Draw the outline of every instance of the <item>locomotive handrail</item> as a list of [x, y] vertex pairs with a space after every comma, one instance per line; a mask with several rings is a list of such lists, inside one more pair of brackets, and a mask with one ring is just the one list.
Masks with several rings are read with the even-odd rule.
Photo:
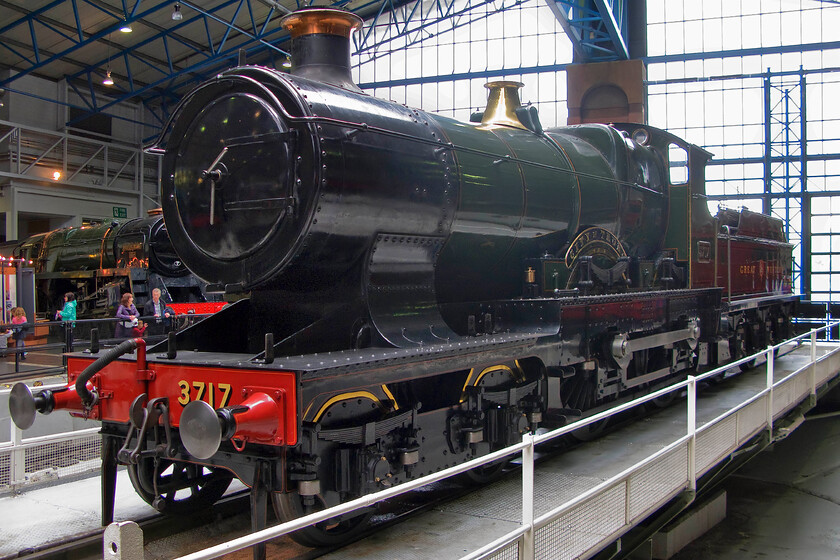
[[[522, 442], [424, 477], [381, 491], [363, 496], [352, 501], [183, 556], [176, 560], [200, 560], [213, 558], [258, 544], [316, 523], [321, 522], [421, 487], [433, 482], [459, 474], [476, 467], [491, 463], [522, 451], [523, 501], [523, 525], [474, 552], [465, 556], [460, 560], [475, 560], [523, 538], [523, 550], [519, 558], [533, 558], [533, 530], [561, 512], [567, 511], [607, 488], [618, 484], [642, 466], [652, 463], [682, 445], [688, 445], [690, 457], [688, 489], [693, 490], [696, 485], [694, 446], [697, 434], [720, 419], [768, 395], [772, 404], [772, 389], [817, 363], [840, 350], [836, 349], [830, 354], [817, 358], [816, 353], [817, 333], [840, 325], [839, 320], [771, 346], [754, 354], [697, 376], [690, 376], [685, 380], [611, 409], [580, 420], [544, 434], [536, 435], [525, 433]], [[638, 463], [612, 477], [574, 499], [537, 518], [533, 517], [534, 447], [538, 445], [662, 396], [687, 388], [688, 425], [686, 435]], [[768, 386], [754, 396], [704, 425], [699, 431], [695, 425], [694, 409], [698, 382], [721, 374], [742, 364], [763, 357], [768, 357]], [[772, 380], [772, 362], [775, 351], [792, 344], [798, 344], [806, 338], [810, 338], [811, 356], [809, 363], [779, 381]], [[769, 421], [768, 430], [772, 432], [772, 406], [768, 406]], [[813, 375], [811, 391], [815, 391]]]
[[729, 225], [725, 225], [722, 227], [726, 230], [727, 238], [727, 292], [728, 290], [727, 302], [731, 303], [732, 297], [731, 265], [731, 240], [732, 238], [730, 229], [731, 229]]

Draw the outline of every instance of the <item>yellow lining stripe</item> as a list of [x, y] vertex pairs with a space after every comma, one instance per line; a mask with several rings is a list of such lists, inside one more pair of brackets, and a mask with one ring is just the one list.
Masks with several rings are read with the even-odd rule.
[[519, 360], [514, 360], [514, 363], [516, 367], [515, 373], [518, 380], [523, 381], [525, 381], [525, 377], [524, 370], [521, 366]]
[[399, 406], [395, 398], [391, 392], [384, 383], [383, 385], [382, 383], [381, 387], [383, 391], [386, 395], [394, 404], [394, 411], [399, 410]]
[[475, 369], [471, 368], [462, 390], [462, 393], [466, 391], [467, 387], [470, 385], [470, 381], [474, 373]]
[[[472, 384], [472, 386], [478, 386], [484, 375], [494, 371], [506, 371], [515, 379], [522, 377], [516, 373], [513, 369], [508, 366], [500, 364], [488, 367], [481, 371]], [[464, 402], [465, 398], [464, 394], [470, 385], [470, 381], [475, 370], [471, 369], [466, 381], [462, 390], [462, 396], [459, 402]], [[516, 361], [517, 371], [522, 371], [519, 367], [518, 361]]]
[[312, 421], [317, 423], [326, 410], [330, 407], [338, 402], [358, 398], [365, 398], [375, 402], [381, 404], [381, 400], [373, 394], [367, 391], [359, 391], [337, 395], [331, 398], [321, 406], [318, 412]]

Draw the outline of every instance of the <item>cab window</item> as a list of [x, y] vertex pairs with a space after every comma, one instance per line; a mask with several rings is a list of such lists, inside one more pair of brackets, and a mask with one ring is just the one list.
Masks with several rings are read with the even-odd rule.
[[686, 150], [674, 143], [671, 143], [668, 148], [669, 166], [669, 180], [672, 185], [682, 185], [687, 183], [689, 178], [688, 165], [688, 155]]

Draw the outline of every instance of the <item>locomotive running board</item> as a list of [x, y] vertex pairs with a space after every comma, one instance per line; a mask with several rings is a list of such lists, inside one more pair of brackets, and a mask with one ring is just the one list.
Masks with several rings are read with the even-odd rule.
[[381, 336], [396, 347], [403, 348], [423, 346], [455, 341], [462, 338], [452, 331], [440, 315], [434, 285], [435, 262], [445, 239], [439, 237], [380, 234], [373, 245], [368, 263], [368, 297], [370, 317]]

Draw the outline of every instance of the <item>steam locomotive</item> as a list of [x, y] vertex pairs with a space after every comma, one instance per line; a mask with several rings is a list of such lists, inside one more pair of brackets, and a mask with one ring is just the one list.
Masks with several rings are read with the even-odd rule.
[[61, 308], [63, 294], [71, 291], [77, 294], [77, 317], [82, 318], [111, 317], [123, 292], [132, 292], [139, 306], [151, 297], [151, 292], [155, 287], [161, 290], [164, 301], [176, 306], [190, 302], [205, 302], [219, 298], [206, 294], [206, 283], [191, 274], [181, 261], [171, 244], [162, 215], [158, 212], [147, 217], [113, 221], [105, 224], [62, 228], [4, 244], [0, 249], [1, 256], [25, 259], [34, 268], [37, 294], [35, 311], [50, 318], [56, 307]]
[[[163, 154], [162, 208], [172, 242], [185, 265], [235, 303], [147, 351], [141, 338], [98, 353], [70, 355], [66, 389], [34, 395], [22, 384], [12, 390], [11, 410], [18, 427], [29, 427], [38, 413], [61, 409], [103, 421], [103, 522], [112, 519], [116, 466], [126, 464], [137, 492], [161, 511], [180, 514], [215, 503], [235, 476], [251, 488], [255, 528], [264, 524], [268, 499], [284, 521], [451, 466], [519, 441], [525, 431], [560, 425], [788, 337], [795, 298], [791, 291], [791, 251], [779, 220], [753, 212], [725, 210], [712, 218], [704, 190], [704, 168], [712, 154], [665, 131], [638, 124], [585, 125], [543, 130], [535, 107], [520, 104], [517, 82], [491, 82], [487, 107], [467, 124], [365, 95], [351, 82], [349, 38], [361, 20], [338, 9], [311, 9], [289, 14], [281, 23], [292, 33], [292, 74], [251, 66], [236, 67], [197, 87], [182, 100], [155, 149]], [[298, 531], [294, 537], [308, 545], [339, 543], [364, 528], [371, 509]], [[475, 481], [493, 479], [504, 465], [495, 464], [470, 474]]]

